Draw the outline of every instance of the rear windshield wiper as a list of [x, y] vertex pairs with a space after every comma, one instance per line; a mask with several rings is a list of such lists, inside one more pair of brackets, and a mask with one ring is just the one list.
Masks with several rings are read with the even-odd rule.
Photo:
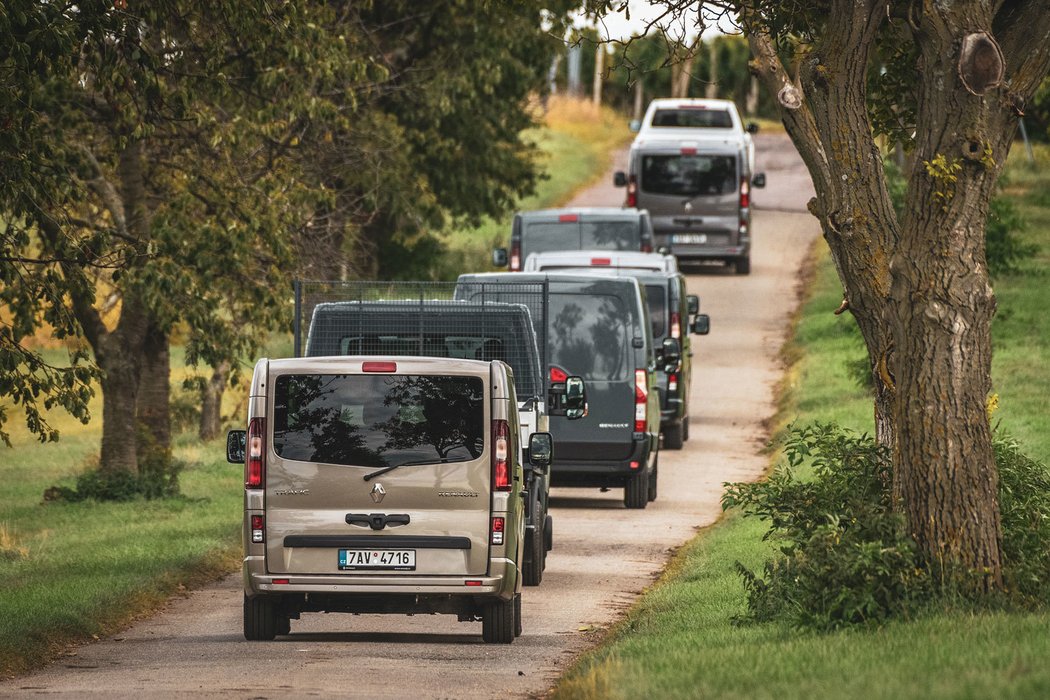
[[412, 466], [432, 464], [441, 464], [462, 462], [471, 461], [471, 458], [443, 458], [441, 459], [432, 459], [411, 461], [390, 466], [388, 466], [368, 474], [363, 477], [363, 481], [368, 481], [374, 478], [382, 475], [400, 467], [405, 466]]

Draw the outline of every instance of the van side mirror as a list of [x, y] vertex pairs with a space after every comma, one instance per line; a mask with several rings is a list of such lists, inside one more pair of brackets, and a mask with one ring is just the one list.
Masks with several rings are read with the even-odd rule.
[[755, 174], [752, 180], [752, 185], [757, 188], [764, 188], [766, 184], [766, 176], [764, 172]]
[[680, 341], [676, 338], [667, 337], [663, 340], [661, 350], [661, 362], [665, 372], [673, 372], [678, 368], [681, 361], [681, 346]]
[[700, 301], [698, 296], [690, 294], [691, 295], [687, 295], [687, 303], [688, 307], [687, 311], [688, 315], [692, 316], [698, 314], [700, 306]]
[[570, 420], [576, 420], [585, 416], [587, 412], [585, 383], [580, 376], [570, 376], [562, 383], [551, 384], [548, 395], [548, 415], [555, 416], [564, 416]]
[[226, 448], [227, 462], [232, 463], [243, 464], [245, 460], [246, 446], [246, 430], [230, 430], [227, 435]]
[[710, 328], [710, 320], [708, 314], [698, 314], [694, 320], [691, 328], [691, 332], [696, 335], [708, 335]]
[[625, 187], [627, 184], [627, 180], [626, 173], [622, 171], [616, 171], [614, 174], [614, 187]]
[[749, 122], [746, 127], [746, 131], [751, 134], [758, 133], [759, 129], [759, 125], [754, 122]]
[[548, 468], [552, 462], [553, 450], [553, 443], [552, 434], [545, 432], [539, 432], [530, 434], [529, 443], [529, 462], [533, 467]]
[[628, 125], [631, 132], [636, 132], [640, 131], [641, 127], [641, 121], [636, 119], [630, 121]]
[[494, 267], [506, 267], [508, 264], [508, 254], [506, 248], [497, 248], [492, 251], [492, 263]]

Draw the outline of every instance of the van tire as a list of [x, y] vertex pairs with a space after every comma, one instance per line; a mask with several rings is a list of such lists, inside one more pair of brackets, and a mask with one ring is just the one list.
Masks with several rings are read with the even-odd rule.
[[684, 429], [682, 423], [679, 423], [668, 426], [664, 433], [663, 449], [679, 450], [683, 448], [684, 438]]
[[751, 264], [750, 257], [745, 257], [741, 258], [738, 258], [735, 263], [735, 273], [739, 275], [746, 275], [750, 274], [751, 268]]
[[521, 601], [522, 597], [520, 593], [515, 595], [514, 604], [515, 621], [514, 636], [516, 637], [520, 637], [522, 633], [522, 628]]
[[657, 496], [658, 474], [658, 464], [654, 464], [653, 470], [648, 481], [647, 498], [648, 502], [652, 502], [656, 500]]
[[495, 644], [508, 644], [513, 641], [517, 625], [516, 604], [513, 599], [509, 601], [498, 600], [486, 604], [483, 609], [482, 620], [482, 635], [484, 643]]
[[689, 440], [689, 425], [690, 421], [688, 415], [682, 419], [683, 431], [683, 440], [684, 442]]
[[624, 504], [627, 509], [644, 509], [648, 503], [649, 479], [649, 472], [643, 469], [639, 473], [635, 474], [628, 479], [624, 491]]
[[526, 541], [527, 551], [522, 569], [523, 573], [523, 583], [527, 586], [537, 586], [542, 582], [546, 551], [543, 532], [536, 527]]
[[279, 617], [274, 602], [266, 596], [258, 596], [251, 599], [245, 594], [243, 608], [243, 632], [245, 639], [253, 641], [264, 641], [273, 640], [278, 633], [279, 623]]
[[[545, 548], [549, 553], [553, 548], [553, 519], [551, 515], [547, 514], [545, 518], [544, 535], [544, 544]], [[545, 565], [545, 558], [544, 560], [544, 567]]]

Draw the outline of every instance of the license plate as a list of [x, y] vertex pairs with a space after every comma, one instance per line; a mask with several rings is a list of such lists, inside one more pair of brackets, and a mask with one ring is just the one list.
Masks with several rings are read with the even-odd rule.
[[707, 244], [707, 234], [677, 234], [672, 236], [672, 243], [683, 244]]
[[350, 550], [340, 549], [339, 554], [339, 569], [348, 571], [361, 570], [380, 570], [411, 571], [416, 569], [416, 550]]

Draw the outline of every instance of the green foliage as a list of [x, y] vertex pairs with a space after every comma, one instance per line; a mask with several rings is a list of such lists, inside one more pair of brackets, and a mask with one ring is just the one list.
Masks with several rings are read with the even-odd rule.
[[1045, 465], [1025, 456], [1016, 440], [1000, 431], [994, 443], [995, 455], [999, 478], [999, 500], [1003, 537], [1004, 576], [1007, 590], [1023, 603], [1045, 607], [1050, 599], [1050, 472]]
[[132, 473], [125, 471], [105, 471], [95, 468], [86, 471], [77, 476], [75, 487], [53, 486], [45, 490], [44, 497], [46, 501], [78, 502], [87, 500], [124, 502], [142, 498], [148, 500], [179, 496], [179, 475], [185, 467], [183, 463], [169, 459], [161, 459], [152, 455], [140, 462], [140, 473]]
[[[784, 620], [800, 626], [825, 629], [880, 622], [909, 615], [930, 605], [958, 601], [966, 589], [958, 584], [964, 574], [939, 570], [936, 562], [925, 562], [907, 531], [903, 517], [892, 508], [892, 474], [888, 451], [870, 438], [832, 424], [817, 424], [789, 431], [784, 448], [785, 459], [764, 482], [728, 484], [722, 500], [723, 509], [740, 508], [747, 517], [756, 517], [770, 523], [763, 537], [779, 544], [779, 554], [765, 563], [761, 577], [742, 564], [737, 567], [747, 593], [748, 611], [742, 620], [759, 621]], [[1004, 564], [1008, 605], [1046, 605], [1050, 598], [1050, 474], [1045, 466], [1024, 456], [1016, 442], [1006, 437], [995, 438], [996, 463], [1001, 474], [999, 496], [1002, 519]]]
[[[888, 452], [867, 435], [857, 435], [833, 425], [817, 424], [791, 431], [785, 445], [786, 464], [779, 466], [765, 482], [729, 484], [722, 500], [723, 508], [742, 508], [745, 514], [770, 521], [770, 528], [763, 538], [776, 538], [782, 554], [765, 565], [763, 579], [741, 565], [740, 570], [748, 595], [749, 620], [788, 618], [796, 624], [824, 629], [883, 620], [906, 613], [928, 593], [929, 579], [920, 566], [917, 548], [908, 536], [903, 518], [891, 510], [891, 470]], [[796, 471], [804, 462], [812, 465], [813, 479], [800, 480]]]

